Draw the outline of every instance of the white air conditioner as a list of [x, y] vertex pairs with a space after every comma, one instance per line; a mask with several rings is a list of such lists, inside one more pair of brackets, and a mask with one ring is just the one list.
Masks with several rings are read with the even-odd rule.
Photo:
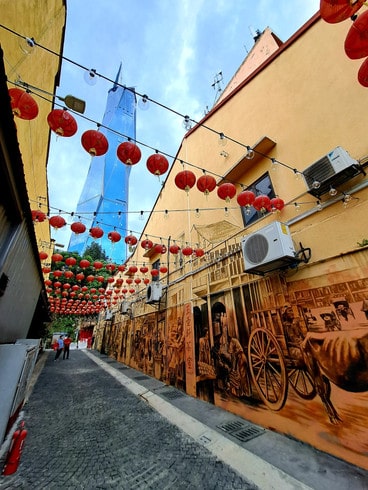
[[120, 306], [120, 313], [123, 314], [128, 314], [128, 309], [130, 309], [130, 303], [127, 301], [123, 301]]
[[309, 193], [317, 197], [329, 192], [331, 188], [346, 182], [360, 173], [361, 173], [361, 169], [357, 161], [352, 158], [342, 147], [338, 146], [326, 155], [322, 157], [305, 169], [302, 173]]
[[268, 272], [284, 268], [297, 263], [295, 248], [290, 233], [289, 228], [286, 224], [279, 222], [273, 222], [265, 227], [242, 238], [241, 244], [245, 268], [245, 272], [263, 275]]
[[148, 285], [146, 293], [146, 303], [149, 304], [159, 302], [162, 296], [162, 286], [160, 282], [156, 281], [155, 281]]

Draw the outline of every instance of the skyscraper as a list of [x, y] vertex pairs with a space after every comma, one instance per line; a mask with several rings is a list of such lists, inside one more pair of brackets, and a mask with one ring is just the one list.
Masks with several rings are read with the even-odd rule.
[[[129, 179], [131, 167], [122, 163], [118, 158], [116, 152], [118, 145], [129, 138], [135, 141], [136, 133], [136, 98], [134, 89], [123, 87], [121, 83], [121, 63], [114, 84], [108, 92], [106, 108], [102, 123], [101, 132], [108, 138], [109, 148], [105, 155], [92, 157], [89, 169], [83, 189], [79, 199], [75, 216], [84, 221], [88, 229], [97, 226], [103, 229], [104, 233], [103, 237], [97, 241], [111, 261], [118, 263], [124, 262], [127, 256], [124, 238], [127, 234], [127, 218], [129, 191]], [[75, 251], [82, 254], [93, 241], [92, 237], [85, 233], [80, 235], [72, 234], [67, 251]], [[117, 243], [112, 243], [108, 238], [108, 232], [117, 230], [123, 238]]]

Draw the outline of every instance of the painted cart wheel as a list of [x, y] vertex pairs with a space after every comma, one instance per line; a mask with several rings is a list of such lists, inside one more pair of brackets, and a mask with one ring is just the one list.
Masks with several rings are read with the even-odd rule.
[[289, 381], [292, 387], [295, 391], [301, 398], [309, 400], [314, 398], [316, 395], [316, 391], [314, 383], [312, 378], [310, 374], [306, 370], [298, 368], [292, 368], [288, 373]]
[[279, 410], [284, 406], [287, 396], [288, 382], [285, 361], [282, 351], [274, 335], [268, 330], [264, 328], [257, 328], [251, 334], [249, 340], [248, 357], [251, 376], [254, 384], [260, 397], [267, 407], [275, 411]]

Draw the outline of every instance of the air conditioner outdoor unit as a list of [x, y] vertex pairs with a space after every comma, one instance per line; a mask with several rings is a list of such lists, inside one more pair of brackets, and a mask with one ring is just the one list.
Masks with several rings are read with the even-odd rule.
[[337, 147], [305, 169], [302, 173], [309, 193], [318, 198], [322, 195], [329, 192], [331, 187], [336, 188], [336, 186], [341, 185], [362, 172], [358, 162], [351, 157], [346, 150], [339, 146]]
[[156, 281], [157, 282], [153, 282], [147, 287], [146, 296], [146, 303], [149, 304], [159, 302], [162, 296], [162, 286], [160, 282]]
[[123, 301], [120, 306], [120, 313], [123, 314], [127, 314], [128, 312], [129, 307], [130, 309], [130, 303], [127, 301]]
[[288, 226], [280, 222], [273, 222], [265, 227], [242, 238], [241, 244], [245, 268], [245, 272], [263, 275], [268, 272], [284, 268], [288, 266], [293, 265], [298, 262], [295, 249]]

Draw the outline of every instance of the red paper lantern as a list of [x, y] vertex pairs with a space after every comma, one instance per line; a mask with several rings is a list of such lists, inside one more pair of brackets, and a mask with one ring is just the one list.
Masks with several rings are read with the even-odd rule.
[[135, 289], [134, 288], [130, 288], [129, 291], [130, 295], [131, 294], [135, 293]]
[[67, 257], [65, 261], [66, 265], [70, 266], [74, 266], [77, 262], [77, 259], [73, 257]]
[[125, 164], [130, 165], [135, 165], [140, 161], [141, 157], [141, 152], [138, 146], [133, 143], [128, 141], [129, 142], [124, 142], [119, 145], [117, 149], [117, 155], [120, 161]]
[[197, 257], [200, 257], [204, 256], [204, 252], [205, 253], [203, 249], [197, 248], [199, 249], [195, 249], [194, 251], [194, 255]]
[[152, 249], [153, 245], [153, 242], [151, 241], [152, 240], [146, 239], [142, 241], [141, 242], [141, 247], [146, 250], [148, 250]]
[[48, 255], [46, 252], [42, 251], [41, 252], [40, 250], [39, 255], [40, 260], [44, 260], [47, 259]]
[[270, 199], [270, 207], [271, 211], [281, 211], [284, 207], [285, 206], [284, 202], [281, 198], [277, 197]]
[[101, 275], [102, 276], [98, 276], [97, 275], [96, 280], [101, 283], [105, 282], [105, 277]]
[[32, 221], [35, 222], [41, 222], [45, 221], [46, 217], [46, 214], [39, 210], [32, 210], [31, 213], [32, 217]]
[[47, 266], [46, 266], [42, 268], [42, 272], [45, 274], [47, 274], [51, 272], [51, 268]]
[[152, 269], [150, 272], [152, 277], [157, 277], [159, 274], [159, 270], [155, 269]]
[[134, 266], [130, 266], [128, 269], [128, 273], [131, 274], [135, 274], [138, 270], [137, 266], [133, 265]]
[[59, 270], [55, 270], [54, 272], [53, 270], [53, 276], [57, 278], [57, 277], [61, 277], [63, 274], [63, 272]]
[[141, 283], [141, 279], [140, 278], [136, 278], [135, 280], [134, 278], [134, 282], [137, 284], [140, 284]]
[[73, 291], [78, 291], [79, 290], [79, 286], [77, 285], [73, 285], [72, 288]]
[[218, 197], [228, 202], [235, 196], [236, 192], [236, 188], [234, 184], [230, 183], [223, 183], [218, 187], [217, 192]]
[[146, 285], [150, 283], [150, 280], [148, 278], [144, 278], [146, 279], [143, 279], [144, 284]]
[[167, 172], [169, 165], [168, 161], [165, 156], [164, 156], [160, 154], [156, 153], [148, 157], [146, 164], [147, 168], [149, 171], [151, 173], [159, 176]]
[[92, 156], [99, 156], [103, 155], [107, 152], [108, 148], [108, 141], [104, 134], [99, 131], [95, 130], [86, 130], [83, 134], [81, 138], [81, 143], [84, 149]]
[[73, 136], [77, 131], [77, 125], [76, 121], [72, 115], [65, 110], [61, 109], [54, 109], [48, 114], [47, 121], [52, 131], [53, 131], [60, 136], [67, 137]]
[[245, 190], [238, 194], [237, 199], [238, 204], [242, 207], [246, 207], [252, 205], [254, 201], [256, 196], [255, 195], [252, 191]]
[[126, 282], [128, 285], [132, 284], [133, 280], [134, 279], [129, 278], [127, 280], [126, 278]]
[[68, 290], [66, 289], [70, 289], [70, 287], [71, 287], [69, 283], [64, 283], [62, 287], [64, 288], [62, 289]]
[[89, 282], [93, 282], [95, 280], [95, 276], [93, 275], [89, 275], [86, 277], [86, 281]]
[[63, 261], [63, 256], [61, 254], [57, 253], [56, 253], [54, 254], [53, 254], [51, 258], [52, 262], [59, 262]]
[[60, 288], [62, 284], [60, 283], [62, 282], [57, 281], [55, 282], [54, 283], [54, 288]]
[[182, 253], [184, 256], [188, 256], [192, 255], [193, 251], [193, 249], [189, 246], [187, 246], [182, 249]]
[[99, 239], [100, 238], [104, 235], [104, 231], [99, 227], [92, 227], [89, 232], [90, 236], [95, 239]]
[[45, 283], [45, 285], [50, 286], [52, 285], [52, 281], [49, 279], [48, 279], [44, 281]]
[[216, 181], [214, 177], [210, 175], [205, 175], [200, 176], [197, 182], [197, 187], [199, 191], [204, 193], [206, 196], [215, 189], [216, 185]]
[[154, 251], [159, 254], [163, 254], [167, 252], [167, 249], [165, 245], [161, 244], [156, 244], [154, 247]]
[[164, 274], [167, 273], [168, 269], [166, 266], [161, 266], [159, 270], [160, 272]]
[[90, 266], [90, 262], [88, 260], [84, 259], [83, 259], [79, 262], [79, 266], [84, 269], [85, 268], [89, 267]]
[[175, 184], [179, 189], [184, 190], [187, 192], [194, 186], [196, 182], [196, 178], [194, 173], [192, 171], [188, 170], [184, 170], [180, 172], [175, 176]]
[[144, 274], [146, 274], [148, 271], [148, 267], [144, 266], [140, 267], [140, 272]]
[[364, 87], [368, 87], [368, 57], [362, 64], [358, 72], [358, 80], [360, 84]]
[[64, 273], [64, 276], [69, 279], [73, 277], [74, 275], [74, 273], [72, 271], [68, 270], [67, 269]]
[[268, 196], [264, 195], [260, 195], [256, 197], [253, 203], [253, 207], [258, 211], [265, 212], [270, 210], [270, 200]]
[[177, 255], [180, 250], [180, 247], [176, 244], [172, 244], [169, 248], [170, 253]]
[[18, 117], [25, 120], [31, 120], [37, 117], [39, 109], [37, 103], [30, 94], [23, 90], [19, 88], [10, 88], [9, 91], [11, 106], [13, 114]]
[[108, 238], [111, 242], [116, 243], [120, 241], [121, 237], [121, 235], [116, 231], [112, 231], [108, 233]]
[[95, 261], [93, 264], [93, 267], [97, 270], [101, 269], [103, 267], [103, 263], [99, 261]]
[[349, 0], [320, 0], [320, 12], [321, 18], [325, 21], [329, 23], [338, 23], [343, 21], [351, 17], [361, 8], [364, 3], [364, 0], [357, 0], [353, 6]]
[[81, 234], [85, 232], [86, 231], [86, 227], [83, 223], [79, 222], [75, 222], [71, 224], [71, 230], [76, 234]]
[[129, 245], [129, 246], [133, 246], [137, 244], [137, 240], [138, 241], [136, 237], [132, 235], [129, 235], [125, 237], [125, 243]]
[[125, 271], [126, 267], [124, 264], [122, 264], [118, 266], [118, 271], [121, 272]]
[[65, 219], [61, 216], [57, 215], [58, 216], [53, 216], [50, 218], [49, 219], [49, 223], [53, 228], [57, 229], [61, 228], [66, 225], [66, 223]]
[[351, 26], [346, 37], [344, 45], [346, 55], [351, 59], [359, 59], [368, 56], [368, 12], [367, 10], [358, 16]]
[[109, 272], [113, 272], [115, 270], [116, 266], [115, 264], [111, 263], [110, 263], [105, 266], [106, 270], [111, 271]]

